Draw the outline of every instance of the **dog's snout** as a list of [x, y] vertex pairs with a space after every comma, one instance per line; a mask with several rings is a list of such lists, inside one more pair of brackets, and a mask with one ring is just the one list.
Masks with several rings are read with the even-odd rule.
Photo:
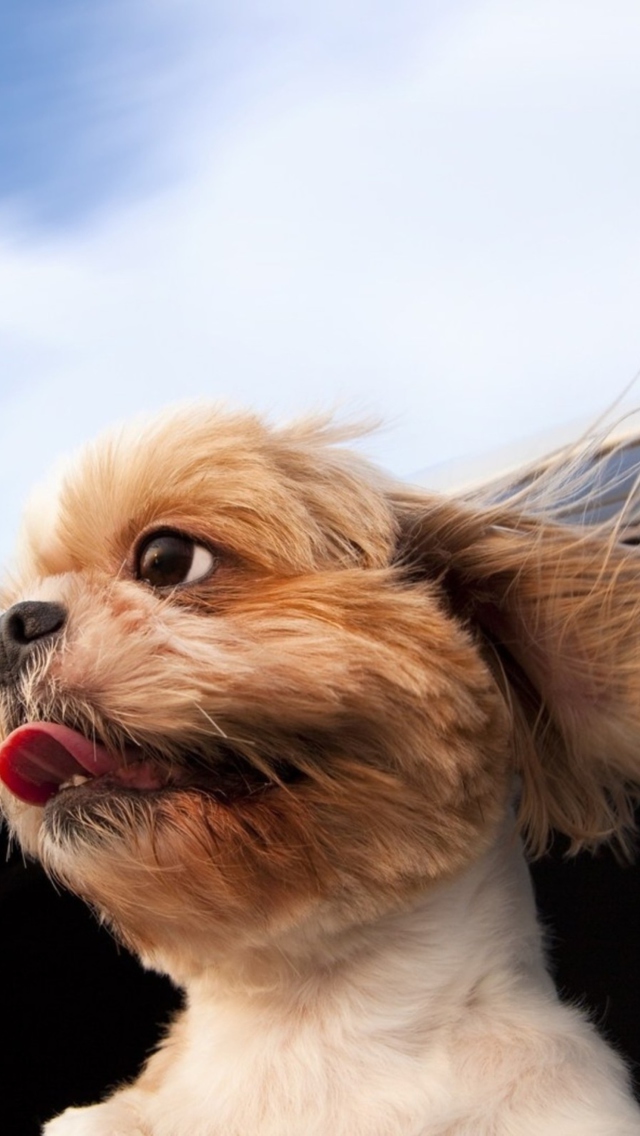
[[62, 605], [52, 602], [25, 601], [14, 605], [5, 612], [0, 619], [0, 682], [15, 677], [31, 655], [34, 647], [43, 641], [56, 635], [64, 628], [67, 618], [67, 611]]

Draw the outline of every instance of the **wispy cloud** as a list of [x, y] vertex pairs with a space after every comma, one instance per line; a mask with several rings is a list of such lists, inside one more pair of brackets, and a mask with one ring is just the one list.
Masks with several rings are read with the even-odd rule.
[[[447, 4], [322, 4], [133, 0], [109, 7], [128, 46], [107, 51], [95, 79], [88, 65], [81, 80], [87, 102], [105, 92], [86, 146], [71, 138], [60, 148], [69, 166], [64, 176], [85, 188], [62, 220], [36, 225], [28, 193], [10, 193], [0, 207], [0, 342], [5, 398], [0, 405], [0, 491], [9, 528], [26, 483], [40, 475], [53, 456], [110, 420], [178, 398], [212, 394], [288, 413], [313, 405], [345, 403], [347, 410], [379, 410], [396, 428], [368, 447], [400, 473], [494, 446], [567, 418], [600, 411], [640, 364], [639, 194], [640, 14], [636, 4], [533, 0], [515, 6], [503, 0]], [[93, 144], [108, 152], [119, 123], [129, 142], [104, 185], [87, 157]]]

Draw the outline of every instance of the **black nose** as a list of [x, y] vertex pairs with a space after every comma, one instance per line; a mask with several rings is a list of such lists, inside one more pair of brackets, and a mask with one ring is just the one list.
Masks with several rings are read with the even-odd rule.
[[15, 605], [8, 609], [0, 619], [0, 683], [9, 681], [16, 678], [19, 672], [33, 654], [34, 649], [40, 642], [57, 634], [63, 629], [67, 618], [67, 611], [61, 604], [33, 601], [26, 601]]

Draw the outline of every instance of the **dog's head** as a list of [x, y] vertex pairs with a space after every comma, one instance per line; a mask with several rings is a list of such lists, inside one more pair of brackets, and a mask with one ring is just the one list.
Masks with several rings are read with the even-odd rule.
[[2, 809], [24, 849], [95, 906], [146, 960], [183, 976], [213, 958], [274, 942], [315, 942], [372, 919], [462, 869], [488, 846], [505, 813], [515, 771], [522, 779], [521, 817], [536, 847], [555, 823], [579, 845], [621, 832], [628, 821], [627, 783], [637, 781], [639, 576], [636, 554], [604, 539], [521, 517], [507, 506], [473, 508], [403, 489], [336, 444], [339, 438], [320, 422], [273, 430], [253, 417], [197, 407], [113, 436], [87, 451], [61, 481], [56, 498], [30, 511], [14, 580], [5, 589], [0, 645]]

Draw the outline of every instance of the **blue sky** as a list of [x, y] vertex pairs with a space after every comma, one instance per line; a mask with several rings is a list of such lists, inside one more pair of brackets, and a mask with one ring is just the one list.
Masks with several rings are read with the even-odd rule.
[[256, 406], [277, 416], [336, 405], [349, 415], [377, 413], [388, 425], [366, 448], [399, 475], [516, 444], [559, 426], [597, 417], [640, 368], [640, 7], [630, 0], [506, 0], [351, 0], [236, 0], [55, 0], [6, 0], [0, 22], [0, 557], [8, 555], [24, 495], [58, 456], [119, 419], [183, 398], [210, 397]]
[[[1, 19], [0, 56], [0, 195], [24, 211], [30, 224], [41, 226], [73, 226], [89, 220], [102, 207], [113, 207], [129, 198], [152, 193], [172, 178], [170, 166], [163, 166], [162, 150], [171, 132], [180, 130], [176, 120], [204, 78], [201, 69], [207, 55], [207, 85], [212, 91], [232, 66], [231, 26], [221, 7], [212, 4], [213, 15], [205, 28], [211, 51], [198, 52], [198, 5], [193, 3], [141, 3], [137, 0], [30, 0], [7, 0]], [[172, 177], [180, 178], [177, 165]]]

